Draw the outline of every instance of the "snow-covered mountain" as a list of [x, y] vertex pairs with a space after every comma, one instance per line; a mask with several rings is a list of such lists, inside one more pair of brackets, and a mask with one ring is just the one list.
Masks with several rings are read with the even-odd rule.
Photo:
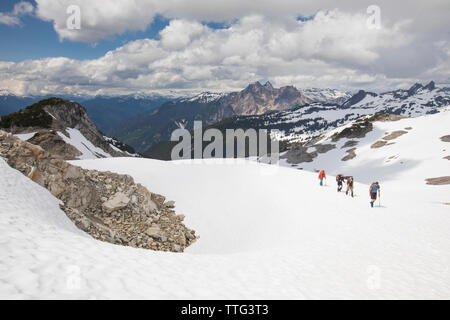
[[342, 108], [350, 108], [355, 110], [360, 109], [371, 109], [377, 111], [383, 110], [389, 113], [402, 115], [413, 116], [420, 115], [426, 113], [432, 113], [437, 112], [438, 108], [445, 106], [450, 104], [450, 88], [437, 88], [432, 80], [430, 83], [424, 86], [418, 83], [414, 85], [408, 90], [399, 90], [378, 94], [362, 91], [359, 92], [354, 96], [342, 105]]
[[[374, 121], [372, 129], [360, 137], [351, 137], [353, 122], [327, 133], [319, 143], [337, 145], [326, 153], [320, 153], [309, 163], [302, 163], [295, 166], [282, 160], [281, 166], [267, 165], [248, 160], [216, 160], [166, 162], [148, 159], [118, 158], [72, 161], [85, 168], [129, 174], [144, 186], [176, 201], [177, 207], [186, 217], [185, 222], [196, 230], [201, 238], [182, 254], [172, 254], [113, 245], [96, 240], [76, 228], [59, 207], [60, 202], [46, 190], [0, 160], [0, 213], [0, 250], [3, 254], [0, 293], [1, 298], [60, 298], [235, 299], [446, 299], [450, 294], [450, 258], [449, 171], [450, 111], [445, 107], [438, 113], [391, 121]], [[355, 181], [355, 198], [336, 192], [333, 175], [338, 173], [354, 175]], [[373, 208], [369, 207], [368, 184], [375, 180], [381, 182], [381, 201]], [[320, 187], [315, 169], [325, 169], [328, 175], [327, 186]], [[346, 161], [341, 160], [352, 147], [356, 156]], [[183, 183], [171, 183], [167, 177], [175, 177]], [[371, 147], [379, 141], [387, 141], [380, 147]], [[429, 178], [442, 178], [431, 183], [425, 181]], [[438, 186], [436, 181], [448, 181]]]
[[334, 89], [324, 88], [308, 88], [306, 89], [300, 89], [300, 92], [312, 102], [326, 103], [341, 104], [348, 100], [352, 96], [351, 93]]
[[293, 86], [286, 86], [279, 88], [274, 88], [270, 82], [266, 82], [263, 86], [259, 81], [248, 85], [244, 90], [228, 93], [216, 93], [206, 92], [189, 98], [170, 101], [155, 109], [127, 120], [123, 125], [117, 127], [112, 134], [132, 146], [138, 151], [144, 153], [157, 143], [167, 141], [174, 130], [181, 127], [192, 130], [194, 120], [202, 120], [206, 126], [230, 117], [240, 115], [260, 115], [272, 111], [286, 110], [295, 106], [311, 102], [302, 92]]
[[[378, 94], [362, 91], [358, 92], [342, 104], [328, 103], [309, 103], [281, 111], [271, 111], [261, 115], [243, 116], [234, 116], [209, 125], [208, 128], [216, 128], [223, 132], [227, 129], [258, 129], [279, 130], [278, 134], [272, 134], [272, 138], [282, 141], [280, 147], [283, 152], [291, 143], [304, 142], [362, 117], [379, 113], [384, 113], [408, 117], [413, 117], [436, 113], [443, 108], [450, 105], [450, 89], [435, 87], [433, 81], [429, 85], [424, 86], [417, 84], [408, 90], [399, 90]], [[174, 143], [164, 141], [149, 148], [144, 155], [151, 158], [169, 160]], [[183, 128], [192, 129], [183, 122]]]
[[282, 131], [277, 139], [292, 141], [303, 140], [338, 127], [363, 116], [378, 113], [386, 113], [410, 117], [436, 113], [442, 108], [450, 105], [450, 88], [436, 88], [432, 82], [426, 86], [417, 84], [408, 90], [399, 90], [378, 94], [362, 91], [357, 93], [341, 105], [336, 104], [314, 103], [296, 107], [288, 110], [269, 113], [260, 116], [236, 117], [231, 121], [235, 127], [247, 128], [252, 127], [257, 128], [278, 129]]
[[190, 102], [204, 103], [208, 103], [215, 102], [227, 94], [225, 93], [224, 93], [204, 92], [189, 98], [183, 99], [180, 100], [181, 103]]

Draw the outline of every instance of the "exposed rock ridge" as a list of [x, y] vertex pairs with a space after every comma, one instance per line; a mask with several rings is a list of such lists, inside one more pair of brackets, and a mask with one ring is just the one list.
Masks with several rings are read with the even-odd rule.
[[[111, 146], [112, 141], [107, 141], [95, 124], [88, 116], [85, 108], [78, 103], [59, 98], [49, 98], [41, 101], [15, 113], [2, 117], [0, 123], [0, 127], [7, 131], [16, 134], [39, 132], [41, 136], [33, 141], [33, 144], [37, 144], [45, 150], [62, 158], [68, 160], [73, 160], [77, 159], [77, 152], [72, 151], [70, 146], [62, 147], [62, 144], [68, 144], [58, 137], [56, 132], [60, 132], [69, 138], [70, 136], [67, 130], [69, 128], [78, 130], [81, 134], [95, 146], [101, 149], [107, 154], [116, 157], [130, 156], [130, 154]], [[96, 157], [105, 157], [98, 154], [91, 150]]]
[[81, 229], [97, 239], [116, 244], [155, 250], [181, 252], [196, 240], [195, 232], [189, 229], [182, 223], [184, 216], [175, 214], [173, 201], [165, 202], [165, 197], [150, 192], [140, 184], [136, 184], [131, 176], [92, 170], [86, 170], [70, 164], [45, 151], [40, 147], [21, 140], [11, 134], [0, 130], [0, 154], [11, 167], [18, 170], [40, 185], [48, 189], [52, 194], [63, 202], [62, 208], [70, 219]]
[[66, 128], [73, 128], [79, 130], [83, 135], [85, 137], [96, 146], [100, 148], [109, 154], [115, 157], [123, 156], [126, 154], [113, 149], [110, 145], [104, 138], [102, 133], [98, 129], [93, 121], [88, 116], [84, 107], [75, 102], [67, 101], [63, 100], [60, 104], [54, 105], [48, 105], [44, 107], [44, 110], [50, 114], [55, 119], [52, 123], [52, 128], [56, 130], [65, 131]]

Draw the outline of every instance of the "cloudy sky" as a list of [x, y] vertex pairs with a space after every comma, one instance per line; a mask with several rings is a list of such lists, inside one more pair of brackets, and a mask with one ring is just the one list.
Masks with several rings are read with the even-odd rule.
[[275, 86], [294, 85], [300, 88], [313, 87], [328, 87], [353, 91], [361, 88], [376, 91], [407, 87], [416, 82], [426, 82], [433, 80], [442, 85], [450, 84], [450, 18], [450, 0], [404, 1], [252, 0], [50, 0], [20, 1], [2, 0], [0, 4], [0, 88], [18, 94], [123, 94], [139, 92], [172, 92], [227, 91], [239, 89], [252, 82], [270, 80]]

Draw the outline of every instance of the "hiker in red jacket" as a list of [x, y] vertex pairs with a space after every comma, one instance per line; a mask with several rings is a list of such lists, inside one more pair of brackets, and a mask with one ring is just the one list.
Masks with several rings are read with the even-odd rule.
[[318, 177], [320, 181], [320, 185], [323, 186], [323, 179], [326, 179], [326, 175], [324, 170], [321, 170]]
[[347, 196], [350, 191], [352, 198], [354, 195], [353, 191], [354, 181], [352, 176], [348, 176], [347, 178], [346, 176], [346, 180], [347, 186], [346, 194]]

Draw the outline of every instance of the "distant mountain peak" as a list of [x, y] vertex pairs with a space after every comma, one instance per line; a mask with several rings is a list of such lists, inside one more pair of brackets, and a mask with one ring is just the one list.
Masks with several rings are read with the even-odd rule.
[[435, 89], [436, 89], [435, 83], [434, 81], [430, 81], [427, 85], [424, 86], [420, 83], [416, 83], [407, 90], [408, 96], [411, 96], [417, 93], [419, 90], [424, 89], [431, 91]]
[[243, 90], [246, 91], [253, 91], [257, 90], [258, 91], [265, 87], [258, 81], [255, 82], [250, 84], [249, 84], [246, 89]]
[[435, 83], [434, 81], [430, 81], [424, 88], [429, 90], [431, 91], [435, 89], [436, 88]]
[[376, 98], [377, 94], [371, 92], [367, 92], [363, 90], [359, 90], [358, 92], [345, 102], [342, 106], [342, 108], [348, 108], [360, 102], [368, 95], [369, 95]]
[[414, 95], [419, 90], [423, 88], [423, 85], [419, 83], [416, 83], [407, 91], [409, 96]]
[[206, 103], [210, 103], [218, 100], [219, 99], [224, 96], [224, 93], [218, 93], [207, 91], [194, 96], [190, 98], [183, 99], [179, 102], [191, 102]]
[[307, 88], [305, 89], [300, 89], [300, 92], [305, 96], [312, 102], [319, 102], [324, 103], [341, 104], [348, 100], [353, 95], [348, 92], [335, 89], [327, 88]]
[[264, 87], [271, 89], [273, 89], [273, 86], [270, 81], [267, 81], [264, 85]]

